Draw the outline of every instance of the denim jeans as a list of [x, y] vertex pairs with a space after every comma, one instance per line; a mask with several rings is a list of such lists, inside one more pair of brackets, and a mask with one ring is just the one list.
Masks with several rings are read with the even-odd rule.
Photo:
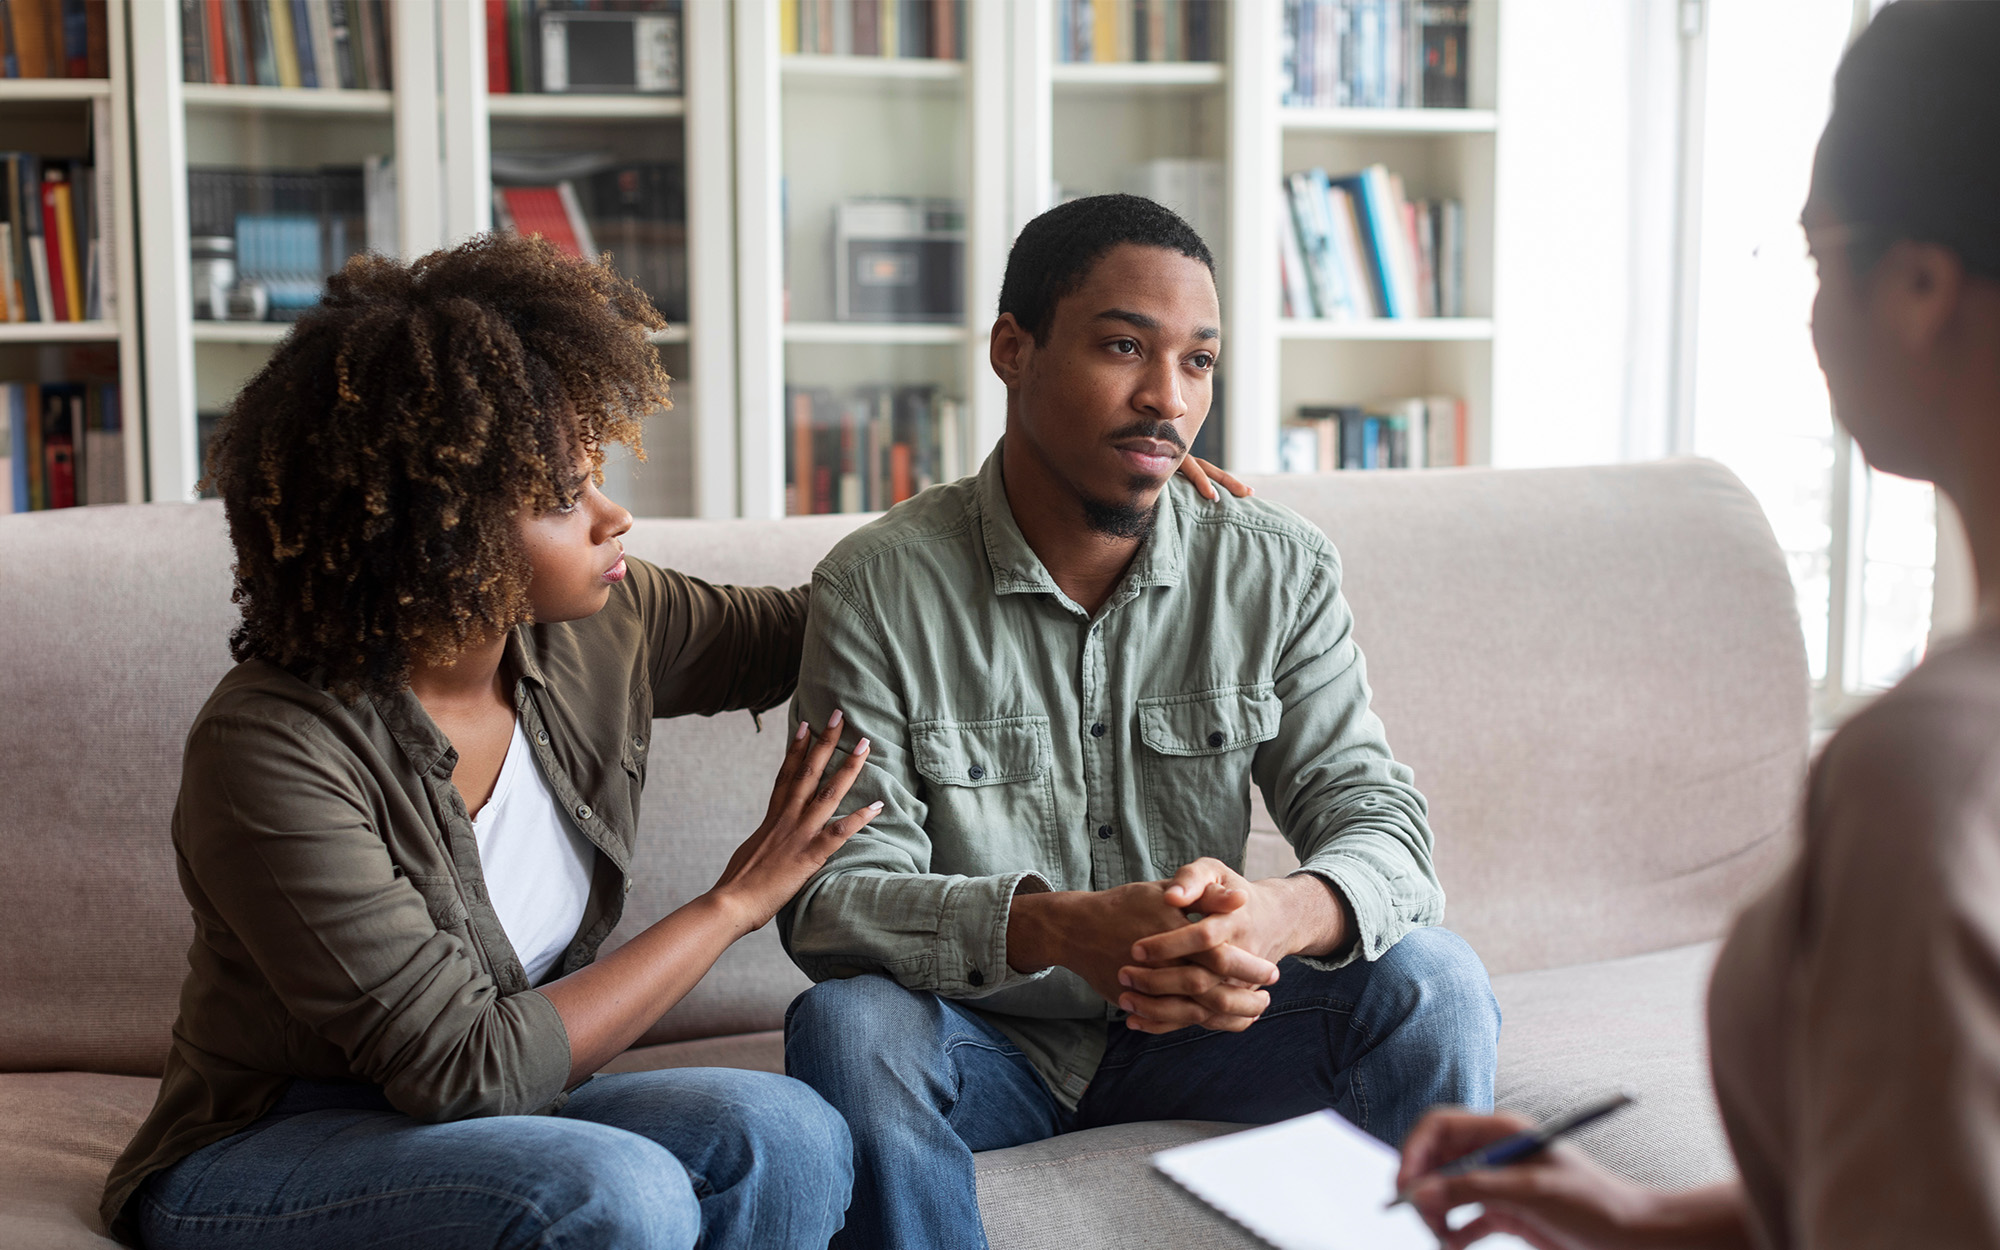
[[1264, 1016], [1241, 1034], [1188, 1028], [1154, 1036], [1111, 1023], [1104, 1058], [1075, 1112], [1062, 1108], [1028, 1060], [994, 1027], [946, 998], [907, 990], [881, 974], [819, 983], [793, 1002], [786, 1021], [787, 1069], [823, 1095], [848, 1121], [855, 1145], [854, 1199], [836, 1248], [982, 1250], [986, 1243], [976, 1198], [973, 1153], [1032, 1142], [1070, 1131], [1143, 1120], [1186, 1119], [1268, 1123], [1330, 1107], [1394, 1146], [1428, 1107], [1445, 1102], [1488, 1111], [1492, 1105], [1500, 1018], [1483, 964], [1457, 935], [1431, 927], [1412, 931], [1374, 963], [1357, 961], [1330, 973], [1287, 958]]
[[503, 1247], [572, 1247], [605, 1250], [735, 1250], [822, 1247], [841, 1223], [851, 1187], [851, 1142], [841, 1118], [813, 1092], [786, 1076], [724, 1069], [677, 1069], [596, 1077], [575, 1090], [560, 1114], [423, 1123], [392, 1109], [376, 1087], [298, 1081], [273, 1111], [247, 1128], [151, 1177], [138, 1193], [138, 1221], [148, 1250], [301, 1250], [305, 1248], [443, 1250]]

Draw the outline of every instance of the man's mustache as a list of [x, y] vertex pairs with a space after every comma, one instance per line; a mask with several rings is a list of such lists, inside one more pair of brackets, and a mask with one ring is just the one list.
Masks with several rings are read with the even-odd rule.
[[1186, 453], [1187, 445], [1171, 422], [1151, 422], [1143, 420], [1114, 431], [1109, 441], [1119, 441], [1136, 438], [1146, 438], [1170, 443], [1181, 453]]

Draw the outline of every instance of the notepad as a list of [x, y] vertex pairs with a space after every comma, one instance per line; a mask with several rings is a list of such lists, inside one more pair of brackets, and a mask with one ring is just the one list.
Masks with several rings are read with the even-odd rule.
[[[1399, 1156], [1389, 1147], [1330, 1110], [1165, 1151], [1153, 1156], [1153, 1164], [1177, 1183], [1278, 1250], [1434, 1250], [1437, 1243], [1420, 1218], [1408, 1205], [1383, 1209], [1394, 1195]], [[1494, 1236], [1479, 1243], [1483, 1250], [1527, 1250], [1526, 1243], [1509, 1236]]]

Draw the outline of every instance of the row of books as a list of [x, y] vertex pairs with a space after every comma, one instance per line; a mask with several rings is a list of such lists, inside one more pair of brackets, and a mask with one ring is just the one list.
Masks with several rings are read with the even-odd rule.
[[1467, 410], [1463, 399], [1435, 395], [1368, 404], [1301, 405], [1297, 419], [1281, 429], [1280, 468], [1285, 473], [1328, 472], [1345, 469], [1389, 469], [1461, 466], [1469, 462]]
[[0, 322], [77, 322], [112, 317], [113, 283], [104, 238], [110, 224], [98, 206], [109, 202], [99, 165], [84, 161], [44, 158], [28, 152], [0, 152], [0, 261]]
[[1464, 213], [1458, 200], [1408, 200], [1400, 178], [1378, 163], [1356, 173], [1335, 177], [1318, 168], [1286, 175], [1283, 194], [1276, 203], [1284, 316], [1349, 320], [1374, 318], [1461, 317], [1464, 313]]
[[[575, 161], [576, 177], [545, 181], [496, 183], [493, 192], [495, 229], [543, 236], [566, 254], [590, 260], [605, 254], [615, 269], [642, 289], [664, 317], [678, 322], [687, 319], [688, 285], [684, 165], [677, 161], [595, 162]], [[526, 157], [516, 160], [502, 153], [496, 156], [496, 176], [509, 171], [525, 178], [537, 167]]]
[[265, 169], [192, 166], [188, 171], [190, 235], [193, 239], [224, 238], [232, 239], [237, 281], [262, 286], [267, 294], [269, 320], [290, 321], [318, 302], [327, 277], [364, 249], [395, 253], [393, 189], [379, 157], [357, 165], [326, 166], [315, 169]]
[[780, 17], [780, 51], [785, 54], [875, 56], [893, 58], [963, 59], [965, 28], [964, 0], [778, 0]]
[[786, 457], [786, 513], [792, 515], [880, 511], [908, 498], [938, 481], [952, 480], [968, 471], [963, 458], [971, 444], [966, 405], [933, 386], [881, 386], [860, 387], [840, 394], [825, 388], [787, 387], [786, 402], [790, 434]]
[[[603, 91], [645, 94], [677, 94], [681, 92], [682, 39], [681, 0], [484, 0], [488, 94]], [[572, 79], [573, 66], [595, 81], [585, 82]]]
[[1219, 61], [1225, 12], [1218, 0], [1056, 0], [1057, 56], [1063, 62], [1201, 62]]
[[17, 512], [125, 501], [125, 472], [119, 386], [115, 383], [93, 382], [0, 383], [0, 512]]
[[0, 0], [0, 78], [109, 78], [108, 0]]
[[327, 89], [387, 89], [393, 84], [388, 0], [180, 0], [183, 82]]
[[1398, 107], [1467, 108], [1468, 0], [1285, 0], [1282, 41], [1283, 104], [1294, 107]]

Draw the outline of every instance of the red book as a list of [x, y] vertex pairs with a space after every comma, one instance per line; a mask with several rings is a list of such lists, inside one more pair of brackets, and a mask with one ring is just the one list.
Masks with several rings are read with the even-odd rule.
[[74, 462], [73, 449], [68, 435], [51, 439], [45, 443], [45, 486], [49, 508], [63, 508], [76, 506]]
[[508, 187], [502, 189], [501, 195], [518, 234], [522, 236], [541, 235], [566, 255], [581, 258], [584, 253], [572, 228], [559, 191], [554, 187]]
[[222, 85], [229, 84], [226, 30], [223, 11], [224, 0], [204, 0], [204, 21], [210, 66], [210, 83]]
[[899, 503], [912, 497], [914, 493], [911, 454], [909, 443], [900, 441], [893, 444], [890, 450], [890, 481], [892, 502]]
[[804, 515], [812, 513], [813, 457], [812, 398], [809, 392], [802, 389], [792, 392], [792, 416], [794, 447], [793, 482], [793, 515]]
[[812, 479], [813, 483], [812, 500], [814, 514], [829, 514], [834, 512], [833, 485], [831, 466], [815, 466]]
[[51, 301], [54, 321], [76, 320], [71, 315], [60, 244], [61, 228], [61, 214], [56, 193], [58, 183], [45, 181], [41, 188], [44, 242], [50, 277]]
[[509, 46], [507, 30], [507, 0], [486, 0], [486, 40], [488, 87], [489, 94], [507, 94], [512, 92], [509, 64]]

